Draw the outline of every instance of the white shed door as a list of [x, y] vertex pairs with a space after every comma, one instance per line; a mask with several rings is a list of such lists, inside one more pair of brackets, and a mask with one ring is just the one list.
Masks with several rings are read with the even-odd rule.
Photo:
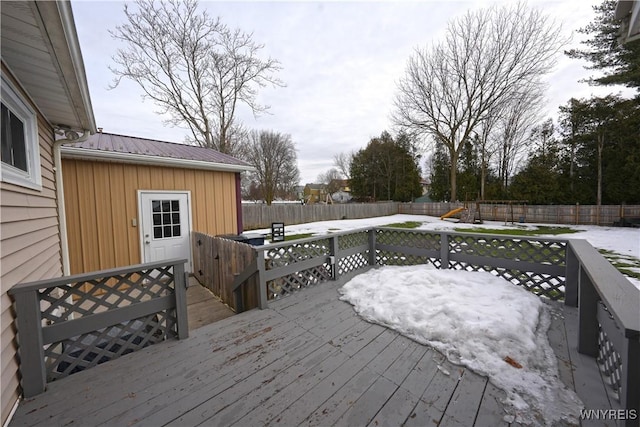
[[143, 262], [153, 262], [175, 258], [186, 258], [188, 262], [185, 269], [190, 270], [191, 257], [190, 236], [191, 227], [190, 222], [191, 215], [190, 213], [189, 194], [182, 192], [144, 192], [139, 193], [140, 201]]

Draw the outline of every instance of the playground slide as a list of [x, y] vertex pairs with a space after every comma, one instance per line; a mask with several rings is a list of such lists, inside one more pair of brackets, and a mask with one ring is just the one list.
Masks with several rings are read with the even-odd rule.
[[457, 208], [450, 211], [440, 217], [441, 220], [445, 218], [448, 218], [460, 212], [465, 210], [467, 208], [462, 207], [461, 208]]

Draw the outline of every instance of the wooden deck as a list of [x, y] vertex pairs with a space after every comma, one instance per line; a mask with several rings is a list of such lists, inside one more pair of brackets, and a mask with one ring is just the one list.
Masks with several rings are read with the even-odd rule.
[[[253, 310], [192, 330], [188, 339], [159, 344], [50, 384], [46, 392], [21, 403], [10, 425], [70, 425], [161, 426], [231, 425], [246, 426], [268, 425], [429, 426], [509, 426], [500, 402], [504, 395], [483, 377], [446, 361], [440, 353], [406, 338], [391, 330], [361, 320], [350, 305], [338, 300], [337, 283], [326, 283], [270, 304], [268, 310]], [[566, 309], [564, 318], [555, 318], [549, 336], [558, 357], [562, 380], [579, 393], [588, 409], [606, 409], [612, 406], [594, 360], [577, 355], [575, 342], [567, 337], [575, 336], [576, 311]]]
[[189, 286], [187, 289], [187, 308], [189, 329], [190, 333], [201, 327], [218, 321], [234, 315], [235, 313], [207, 288], [203, 286], [193, 276], [189, 278]]

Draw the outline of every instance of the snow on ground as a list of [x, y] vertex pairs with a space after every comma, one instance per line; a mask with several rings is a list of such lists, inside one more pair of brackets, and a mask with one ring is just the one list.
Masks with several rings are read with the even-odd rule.
[[527, 291], [489, 273], [446, 270], [439, 270], [429, 264], [409, 267], [384, 266], [356, 276], [341, 288], [342, 299], [352, 303], [357, 313], [368, 321], [387, 326], [423, 344], [431, 346], [443, 352], [452, 363], [464, 365], [478, 373], [488, 376], [492, 383], [507, 393], [506, 407], [508, 420], [528, 424], [556, 425], [563, 420], [576, 425], [582, 404], [574, 392], [567, 389], [559, 378], [555, 355], [548, 342], [547, 333], [550, 322], [550, 307], [539, 298]]
[[[585, 239], [596, 248], [613, 252], [622, 256], [631, 258], [640, 266], [640, 229], [581, 225], [576, 226], [568, 225], [517, 223], [513, 224], [500, 221], [486, 221], [482, 224], [469, 224], [443, 220], [436, 217], [421, 215], [396, 214], [388, 216], [360, 219], [326, 221], [286, 226], [285, 235], [308, 233], [316, 235], [321, 235], [333, 232], [344, 231], [375, 226], [383, 226], [395, 223], [401, 223], [410, 221], [423, 223], [416, 229], [437, 231], [467, 228], [514, 229], [536, 229], [540, 227], [565, 227], [579, 231], [572, 234], [550, 235], [539, 235], [543, 237], [566, 239]], [[630, 281], [640, 289], [640, 280], [629, 277]], [[251, 230], [265, 235], [270, 233], [270, 229]]]

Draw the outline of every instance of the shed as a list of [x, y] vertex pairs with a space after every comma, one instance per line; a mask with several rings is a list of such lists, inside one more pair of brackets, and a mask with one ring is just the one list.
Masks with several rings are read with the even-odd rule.
[[65, 208], [67, 223], [71, 274], [171, 258], [189, 258], [187, 270], [191, 271], [191, 232], [196, 231], [214, 235], [239, 233], [243, 232], [241, 203], [240, 172], [254, 169], [248, 164], [233, 157], [208, 148], [99, 132], [80, 142], [64, 145], [61, 149]]

